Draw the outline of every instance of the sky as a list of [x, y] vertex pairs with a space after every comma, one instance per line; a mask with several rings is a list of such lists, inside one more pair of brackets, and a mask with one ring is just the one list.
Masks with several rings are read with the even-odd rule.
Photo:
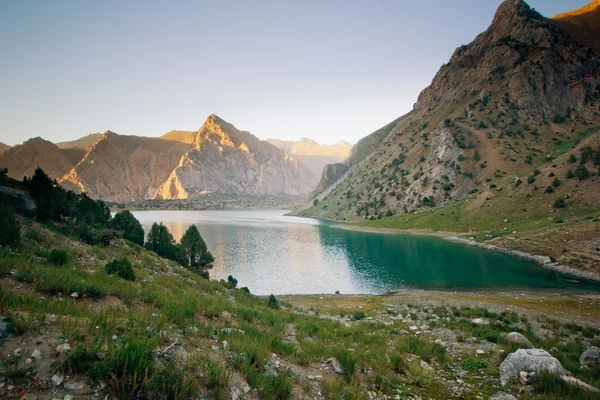
[[[0, 141], [13, 146], [37, 135], [54, 142], [70, 140], [92, 133], [110, 130], [122, 134], [158, 136], [174, 129], [196, 131], [212, 112], [243, 130], [247, 130], [262, 139], [273, 138], [293, 140], [306, 136], [326, 145], [343, 139], [352, 143], [411, 110], [421, 90], [428, 86], [440, 66], [449, 60], [456, 47], [468, 43], [488, 27], [501, 0], [273, 0], [182, 0], [170, 1], [148, 0], [66, 0], [0, 0]], [[587, 0], [529, 0], [530, 5], [547, 17], [585, 5]]]

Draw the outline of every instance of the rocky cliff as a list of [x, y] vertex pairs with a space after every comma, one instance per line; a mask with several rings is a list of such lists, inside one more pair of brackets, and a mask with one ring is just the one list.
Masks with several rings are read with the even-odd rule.
[[78, 139], [70, 141], [60, 142], [56, 143], [57, 146], [62, 149], [73, 149], [75, 148], [88, 150], [92, 146], [96, 143], [102, 138], [102, 133], [94, 133], [82, 137]]
[[[436, 207], [466, 197], [474, 200], [472, 210], [480, 208], [488, 201], [505, 202], [528, 198], [552, 183], [554, 176], [564, 176], [569, 168], [566, 158], [572, 152], [577, 159], [584, 146], [597, 147], [600, 124], [600, 55], [589, 42], [575, 38], [558, 20], [546, 19], [521, 0], [507, 0], [500, 5], [489, 28], [467, 45], [460, 46], [420, 95], [412, 111], [358, 142], [344, 164], [348, 166], [348, 172], [330, 167], [313, 194], [321, 193], [336, 175], [344, 180], [335, 182], [336, 188], [305, 214], [344, 219], [364, 219]], [[591, 187], [597, 184], [593, 178], [579, 182], [567, 181], [563, 190], [578, 187], [580, 204], [597, 207], [600, 191]], [[527, 180], [530, 175], [535, 184], [515, 185], [515, 182]], [[579, 34], [591, 31], [584, 24], [578, 24]], [[588, 169], [598, 168], [588, 161]], [[589, 8], [597, 9], [595, 0]]]
[[200, 129], [194, 133], [191, 147], [181, 159], [166, 181], [159, 187], [155, 198], [166, 199], [182, 199], [196, 196], [205, 192], [217, 192], [253, 195], [277, 195], [281, 194], [294, 195], [307, 194], [316, 181], [315, 176], [300, 163], [271, 144], [257, 138], [248, 132], [241, 131], [215, 115], [210, 115]]
[[4, 152], [0, 156], [0, 168], [7, 168], [9, 176], [16, 179], [21, 179], [25, 176], [32, 176], [35, 170], [38, 166], [44, 170], [51, 178], [58, 179], [75, 166], [78, 161], [77, 154], [66, 152], [60, 149], [54, 144], [39, 137], [28, 140], [22, 144], [13, 147]]
[[78, 191], [85, 191], [90, 197], [117, 202], [127, 202], [147, 198], [152, 198], [158, 188], [168, 177], [189, 147], [187, 144], [155, 138], [119, 135], [108, 130], [102, 136], [98, 142], [94, 144], [79, 164], [63, 177], [59, 182], [63, 186]]
[[584, 44], [594, 48], [600, 52], [600, 0], [595, 0], [579, 9], [569, 12], [559, 14], [553, 17], [553, 21], [575, 38]]

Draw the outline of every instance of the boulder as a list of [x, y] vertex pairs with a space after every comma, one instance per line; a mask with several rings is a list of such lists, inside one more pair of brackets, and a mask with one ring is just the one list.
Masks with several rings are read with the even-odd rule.
[[326, 360], [326, 364], [332, 365], [331, 366], [332, 368], [335, 373], [339, 374], [343, 374], [343, 370], [342, 366], [340, 362], [337, 358], [330, 358]]
[[525, 336], [520, 333], [516, 332], [512, 332], [507, 335], [506, 336], [505, 338], [507, 342], [514, 343], [524, 348], [531, 349], [535, 348], [535, 347]]
[[520, 377], [520, 371], [540, 373], [544, 371], [559, 376], [570, 374], [562, 366], [558, 360], [542, 349], [520, 349], [515, 352], [510, 354], [500, 365], [500, 378], [503, 386], [507, 384], [509, 380]]
[[490, 400], [518, 400], [516, 397], [508, 393], [507, 393], [499, 391], [497, 392], [488, 399]]
[[581, 366], [596, 366], [600, 365], [600, 347], [592, 346], [584, 351], [580, 357], [579, 362]]
[[517, 398], [511, 394], [509, 393], [501, 392], [497, 392], [488, 400], [517, 400]]
[[489, 323], [488, 321], [482, 318], [476, 318], [471, 321], [473, 324], [480, 325], [488, 325]]

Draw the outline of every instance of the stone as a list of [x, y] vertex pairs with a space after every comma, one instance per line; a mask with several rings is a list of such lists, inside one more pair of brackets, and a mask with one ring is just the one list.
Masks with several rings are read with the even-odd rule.
[[73, 298], [78, 298], [79, 296], [78, 292], [74, 292], [69, 296]]
[[516, 332], [512, 332], [508, 334], [507, 334], [505, 338], [508, 342], [514, 343], [520, 346], [521, 347], [531, 349], [536, 347], [525, 337], [525, 336], [520, 333]]
[[596, 366], [600, 365], [600, 347], [592, 346], [585, 350], [579, 358], [579, 362], [581, 366]]
[[566, 382], [570, 384], [578, 386], [584, 389], [585, 390], [596, 393], [600, 393], [600, 389], [594, 387], [578, 379], [571, 376], [562, 376], [561, 378]]
[[479, 349], [477, 351], [476, 349], [476, 354], [479, 355], [484, 355], [485, 353], [483, 350]]
[[64, 396], [63, 400], [73, 400], [73, 396], [72, 396], [68, 394]]
[[243, 387], [243, 391], [245, 395], [246, 394], [250, 392], [251, 390], [250, 386], [246, 385]]
[[22, 348], [18, 347], [20, 348], [16, 348], [13, 352], [14, 356], [18, 357], [21, 356], [22, 352]]
[[416, 331], [420, 328], [418, 326], [414, 325], [408, 328], [412, 331]]
[[224, 340], [222, 342], [223, 350], [227, 350], [228, 344], [228, 342]]
[[54, 375], [53, 375], [51, 379], [52, 383], [53, 386], [56, 387], [60, 386], [63, 382], [64, 381], [64, 377], [62, 375], [56, 374]]
[[520, 371], [519, 376], [520, 376], [520, 380], [523, 385], [527, 385], [531, 384], [535, 375], [535, 373], [534, 372], [530, 373], [526, 371]]
[[70, 345], [67, 343], [63, 343], [65, 344], [59, 344], [61, 345], [57, 346], [56, 351], [59, 353], [64, 353], [70, 350]]
[[41, 358], [41, 351], [37, 349], [35, 349], [31, 355], [31, 359], [32, 358], [36, 360], [42, 359]]
[[497, 392], [488, 399], [491, 400], [518, 400], [516, 397], [511, 394], [505, 392], [499, 391]]
[[510, 354], [500, 365], [500, 377], [502, 385], [505, 386], [510, 380], [518, 377], [521, 371], [533, 372], [540, 373], [545, 371], [551, 374], [562, 376], [568, 374], [559, 361], [543, 349], [520, 349], [515, 352]]
[[340, 362], [337, 358], [330, 358], [326, 360], [326, 364], [332, 365], [331, 366], [336, 374], [343, 374], [343, 370], [342, 366]]
[[77, 394], [80, 394], [88, 391], [89, 389], [85, 383], [75, 381], [73, 382], [68, 382], [64, 384], [64, 390], [70, 392]]
[[428, 363], [423, 360], [420, 361], [420, 366], [424, 369], [429, 371], [433, 371], [433, 369]]
[[37, 396], [33, 394], [25, 394], [19, 399], [22, 400], [37, 400]]
[[488, 321], [482, 318], [476, 318], [471, 321], [473, 324], [480, 325], [488, 325], [489, 323]]
[[234, 387], [231, 387], [230, 392], [230, 400], [241, 400], [242, 396], [242, 394], [240, 390]]

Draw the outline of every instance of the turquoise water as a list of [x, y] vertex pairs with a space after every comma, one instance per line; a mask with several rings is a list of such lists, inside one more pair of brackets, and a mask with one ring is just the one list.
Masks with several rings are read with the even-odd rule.
[[587, 282], [577, 282], [525, 260], [469, 246], [452, 243], [437, 237], [352, 231], [336, 228], [326, 221], [285, 216], [283, 210], [219, 210], [215, 211], [139, 211], [134, 213], [147, 232], [153, 222], [163, 222], [178, 241], [189, 225], [195, 223], [217, 261], [210, 273], [212, 279], [225, 279], [232, 274], [238, 281], [240, 286], [247, 286], [254, 294], [308, 294], [333, 293], [338, 290], [343, 294], [378, 294], [409, 289], [426, 289], [468, 291], [492, 290], [497, 291], [530, 290], [553, 291], [571, 290], [580, 291], [600, 291], [600, 286]]

